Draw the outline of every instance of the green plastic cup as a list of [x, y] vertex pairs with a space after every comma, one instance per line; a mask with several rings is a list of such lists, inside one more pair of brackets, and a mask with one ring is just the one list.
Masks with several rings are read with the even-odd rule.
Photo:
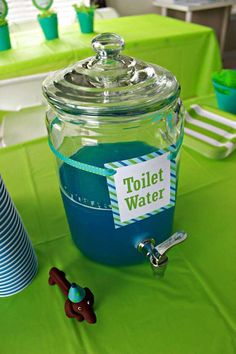
[[212, 75], [212, 79], [214, 88], [216, 95], [219, 108], [227, 112], [231, 113], [236, 114], [236, 70], [224, 69], [222, 70], [217, 72]]
[[9, 32], [9, 28], [7, 24], [3, 26], [0, 26], [0, 51], [4, 51], [10, 49], [11, 49], [11, 44]]
[[38, 17], [38, 20], [41, 27], [45, 36], [46, 40], [52, 40], [58, 38], [58, 21], [57, 14], [52, 14], [51, 16], [47, 17]]
[[77, 18], [80, 25], [81, 32], [84, 33], [93, 33], [94, 31], [94, 12], [93, 10], [87, 13], [83, 12], [77, 12]]

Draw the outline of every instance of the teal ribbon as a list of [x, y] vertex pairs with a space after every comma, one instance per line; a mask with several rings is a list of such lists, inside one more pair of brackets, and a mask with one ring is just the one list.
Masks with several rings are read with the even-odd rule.
[[175, 160], [178, 153], [182, 145], [183, 140], [184, 136], [184, 129], [182, 129], [181, 135], [179, 137], [176, 143], [176, 148], [174, 152], [170, 153], [169, 157], [167, 158], [170, 160]]
[[49, 146], [52, 151], [55, 155], [55, 156], [61, 160], [65, 163], [76, 168], [84, 171], [87, 172], [99, 175], [105, 177], [111, 176], [115, 174], [117, 172], [116, 171], [112, 169], [102, 168], [94, 166], [84, 163], [82, 163], [78, 161], [76, 161], [64, 155], [57, 150], [53, 145], [50, 140], [48, 140]]
[[[48, 142], [50, 148], [55, 155], [55, 156], [61, 160], [65, 163], [71, 166], [84, 171], [87, 172], [99, 175], [104, 177], [108, 177], [113, 175], [117, 173], [114, 169], [102, 168], [91, 165], [77, 161], [74, 160], [64, 155], [57, 150], [53, 145], [49, 139]], [[171, 160], [175, 159], [179, 151], [182, 144], [183, 138], [183, 132], [176, 143], [176, 150], [172, 153], [170, 154], [169, 159]]]

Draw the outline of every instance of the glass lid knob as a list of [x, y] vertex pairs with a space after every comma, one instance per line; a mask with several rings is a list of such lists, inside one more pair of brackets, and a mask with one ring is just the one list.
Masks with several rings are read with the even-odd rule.
[[122, 50], [124, 49], [125, 43], [123, 38], [116, 34], [112, 33], [102, 33], [94, 38], [92, 41], [92, 46], [95, 52], [96, 52], [99, 59], [103, 59], [111, 57], [115, 57], [119, 55]]
[[92, 41], [92, 47], [95, 51], [96, 55], [80, 61], [71, 66], [48, 77], [43, 86], [44, 95], [52, 106], [60, 113], [69, 113], [76, 117], [79, 115], [94, 116], [121, 116], [119, 115], [136, 116], [142, 114], [159, 110], [175, 101], [179, 96], [180, 87], [174, 75], [167, 70], [159, 66], [142, 61], [121, 53], [125, 46], [124, 38], [114, 33], [103, 33], [96, 36]]

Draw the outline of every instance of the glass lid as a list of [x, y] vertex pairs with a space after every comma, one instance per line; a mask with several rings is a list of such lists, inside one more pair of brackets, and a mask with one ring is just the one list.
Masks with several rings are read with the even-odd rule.
[[104, 33], [95, 37], [92, 41], [92, 46], [96, 53], [96, 56], [80, 61], [70, 67], [52, 74], [43, 82], [43, 92], [50, 105], [60, 113], [64, 112], [74, 115], [104, 116], [125, 115], [133, 116], [149, 112], [153, 112], [171, 104], [179, 95], [180, 88], [176, 79], [172, 73], [165, 69], [159, 66], [143, 62], [129, 56], [121, 55], [121, 52], [124, 47], [124, 40], [116, 34], [108, 33]]

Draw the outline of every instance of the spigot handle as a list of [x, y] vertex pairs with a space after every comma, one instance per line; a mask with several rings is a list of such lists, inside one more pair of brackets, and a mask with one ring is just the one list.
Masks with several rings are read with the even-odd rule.
[[139, 243], [138, 248], [139, 252], [142, 252], [149, 260], [152, 268], [155, 274], [163, 275], [167, 264], [168, 262], [168, 257], [166, 256], [166, 252], [175, 245], [183, 241], [187, 238], [187, 236], [186, 232], [182, 231], [178, 231], [166, 240], [160, 244], [155, 246], [155, 241], [154, 239], [150, 239], [144, 240], [145, 241]]
[[155, 248], [160, 255], [162, 255], [168, 251], [171, 248], [175, 245], [184, 241], [187, 237], [187, 233], [183, 231], [178, 231], [175, 233], [170, 237], [166, 240], [160, 244], [156, 246], [155, 247]]

